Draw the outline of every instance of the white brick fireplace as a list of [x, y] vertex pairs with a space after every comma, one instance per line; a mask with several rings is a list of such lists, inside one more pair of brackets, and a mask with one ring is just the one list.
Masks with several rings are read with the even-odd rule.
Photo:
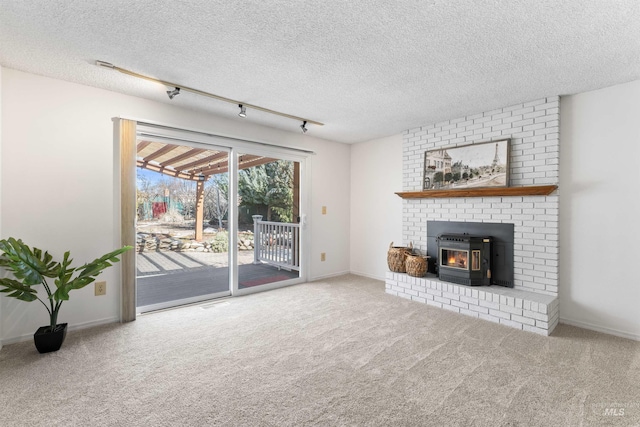
[[[550, 334], [558, 322], [558, 289], [559, 191], [547, 196], [517, 196], [407, 199], [403, 200], [403, 238], [406, 244], [410, 242], [422, 253], [426, 253], [427, 220], [504, 223], [514, 224], [514, 288], [491, 287], [471, 287], [438, 281], [437, 277], [415, 278], [404, 274], [387, 272], [386, 289], [388, 293], [471, 316], [546, 335]], [[558, 184], [559, 168], [559, 96], [547, 98], [408, 130], [403, 133], [403, 191], [422, 191], [422, 180], [424, 152], [428, 150], [511, 138], [510, 186], [528, 186]]]

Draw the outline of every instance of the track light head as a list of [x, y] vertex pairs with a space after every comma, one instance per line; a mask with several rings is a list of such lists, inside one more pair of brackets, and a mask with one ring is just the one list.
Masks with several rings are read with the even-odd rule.
[[180, 89], [179, 87], [175, 87], [175, 89], [170, 91], [168, 91], [166, 92], [169, 98], [172, 99], [176, 96], [180, 94]]
[[303, 123], [300, 127], [303, 133], [306, 133], [308, 129], [306, 127], [307, 121], [305, 121], [307, 120], [303, 121]]
[[240, 112], [238, 115], [239, 115], [239, 117], [245, 118], [246, 116], [246, 107], [243, 106], [243, 104], [239, 104]]

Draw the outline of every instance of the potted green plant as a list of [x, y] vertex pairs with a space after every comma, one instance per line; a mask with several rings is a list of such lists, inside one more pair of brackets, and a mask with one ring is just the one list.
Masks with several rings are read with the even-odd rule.
[[[0, 292], [6, 293], [10, 297], [29, 302], [37, 300], [43, 304], [49, 313], [50, 324], [39, 328], [34, 335], [34, 340], [36, 347], [40, 353], [44, 353], [59, 350], [66, 335], [67, 323], [57, 324], [58, 316], [62, 303], [69, 299], [69, 292], [74, 289], [80, 289], [95, 281], [96, 277], [118, 260], [117, 256], [131, 248], [131, 246], [122, 247], [79, 267], [71, 267], [70, 251], [65, 252], [62, 262], [54, 261], [52, 256], [47, 252], [35, 247], [31, 248], [20, 240], [13, 238], [0, 240], [0, 266], [13, 273], [14, 278], [0, 278]], [[40, 298], [37, 291], [33, 286], [42, 284], [47, 294], [47, 302]], [[53, 279], [53, 284], [49, 283], [46, 279]]]

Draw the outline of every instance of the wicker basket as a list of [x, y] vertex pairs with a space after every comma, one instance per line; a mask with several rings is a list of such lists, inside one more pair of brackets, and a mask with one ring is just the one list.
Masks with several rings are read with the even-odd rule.
[[406, 271], [405, 262], [408, 255], [412, 253], [413, 247], [411, 242], [409, 247], [394, 247], [391, 241], [388, 252], [387, 260], [390, 271], [394, 272], [405, 273]]
[[423, 277], [426, 275], [428, 263], [427, 261], [429, 257], [425, 256], [415, 255], [407, 255], [405, 263], [406, 271], [407, 274], [414, 277]]

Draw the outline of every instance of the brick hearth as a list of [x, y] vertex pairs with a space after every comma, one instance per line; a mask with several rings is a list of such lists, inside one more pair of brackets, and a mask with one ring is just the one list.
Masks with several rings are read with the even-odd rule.
[[519, 329], [545, 335], [549, 335], [558, 323], [558, 299], [553, 296], [496, 286], [488, 286], [472, 287], [443, 282], [434, 277], [418, 278], [401, 273], [387, 272], [386, 279], [386, 293], [456, 312], [462, 314], [498, 323]]

